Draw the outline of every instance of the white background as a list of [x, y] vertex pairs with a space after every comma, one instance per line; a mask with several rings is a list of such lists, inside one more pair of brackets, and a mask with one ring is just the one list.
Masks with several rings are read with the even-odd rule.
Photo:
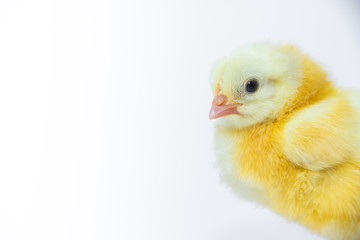
[[76, 0], [46, 1], [8, 1], [0, 0], [0, 239], [122, 239], [126, 240], [151, 239], [229, 240], [248, 239], [322, 239], [297, 224], [288, 221], [264, 208], [237, 198], [230, 190], [220, 183], [213, 150], [213, 122], [208, 120], [208, 113], [212, 99], [208, 79], [211, 66], [216, 60], [247, 43], [266, 40], [295, 43], [323, 63], [340, 86], [360, 89], [359, 65], [360, 61], [360, 4], [350, 0], [266, 1], [195, 1], [191, 0], [175, 1], [80, 1]]

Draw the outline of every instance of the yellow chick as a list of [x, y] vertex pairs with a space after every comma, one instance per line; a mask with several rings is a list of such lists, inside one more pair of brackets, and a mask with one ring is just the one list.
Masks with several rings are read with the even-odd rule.
[[332, 239], [341, 240], [360, 239], [360, 93], [338, 88], [330, 81], [326, 72], [322, 67], [308, 56], [292, 45], [272, 44], [254, 44], [239, 50], [215, 64], [210, 80], [214, 95], [215, 95], [210, 112], [210, 119], [218, 119], [215, 137], [216, 151], [222, 178], [236, 192], [245, 198], [259, 202], [291, 220], [296, 221], [315, 232]]

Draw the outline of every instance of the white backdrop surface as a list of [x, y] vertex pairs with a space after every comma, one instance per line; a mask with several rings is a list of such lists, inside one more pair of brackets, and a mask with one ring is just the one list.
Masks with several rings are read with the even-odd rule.
[[0, 239], [121, 239], [126, 240], [179, 239], [200, 240], [279, 239], [322, 239], [297, 224], [290, 222], [262, 207], [239, 199], [219, 181], [218, 171], [214, 166], [213, 137], [214, 123], [208, 120], [208, 113], [212, 99], [208, 79], [211, 66], [216, 60], [245, 44], [259, 41], [288, 42], [296, 44], [326, 66], [339, 86], [360, 89], [359, 65], [360, 61], [360, 4], [356, 1], [325, 0], [287, 1], [238, 1], [234, 0], [216, 1], [168, 1], [162, 0], [144, 1], [88, 1], [74, 0], [52, 1], [8, 1], [0, 0]]

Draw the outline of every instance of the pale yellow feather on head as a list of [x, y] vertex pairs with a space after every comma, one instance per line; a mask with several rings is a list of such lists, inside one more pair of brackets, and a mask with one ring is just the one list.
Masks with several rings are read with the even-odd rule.
[[[261, 43], [247, 46], [235, 52], [216, 63], [211, 74], [210, 82], [214, 92], [220, 88], [223, 95], [227, 96], [230, 101], [244, 104], [237, 109], [242, 115], [229, 115], [219, 119], [219, 124], [224, 127], [235, 128], [239, 128], [258, 123], [267, 119], [275, 118], [280, 111], [285, 105], [292, 95], [294, 95], [301, 83], [302, 73], [302, 54], [296, 48], [289, 45]], [[247, 93], [244, 86], [248, 80], [253, 78], [257, 79], [260, 86], [256, 92], [252, 93]]]

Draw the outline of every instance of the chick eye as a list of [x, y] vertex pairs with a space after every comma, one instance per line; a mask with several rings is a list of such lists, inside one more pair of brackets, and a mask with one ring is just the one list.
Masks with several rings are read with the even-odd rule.
[[251, 93], [253, 93], [257, 91], [259, 87], [259, 83], [258, 83], [257, 79], [251, 78], [253, 79], [248, 80], [246, 83], [245, 88], [246, 92]]

